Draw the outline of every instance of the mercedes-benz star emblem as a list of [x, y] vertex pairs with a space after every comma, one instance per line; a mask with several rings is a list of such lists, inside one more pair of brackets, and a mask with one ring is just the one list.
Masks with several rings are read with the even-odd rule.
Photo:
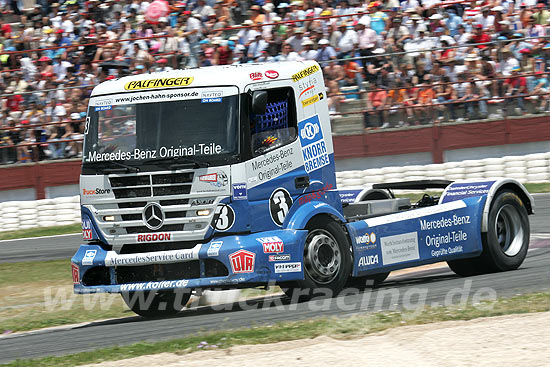
[[165, 215], [163, 210], [161, 206], [157, 203], [149, 203], [144, 207], [142, 214], [142, 218], [144, 223], [149, 229], [154, 230], [161, 228], [163, 224], [165, 219]]

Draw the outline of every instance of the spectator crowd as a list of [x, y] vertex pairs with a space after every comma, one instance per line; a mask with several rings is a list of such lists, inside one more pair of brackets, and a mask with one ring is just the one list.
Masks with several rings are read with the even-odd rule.
[[[19, 1], [0, 1], [0, 95], [0, 163], [19, 162], [77, 156], [81, 154], [81, 142], [88, 98], [94, 86], [103, 81], [126, 75], [174, 69], [257, 62], [275, 62], [289, 60], [316, 60], [323, 68], [331, 114], [339, 114], [343, 103], [355, 98], [365, 101], [364, 122], [367, 129], [393, 127], [488, 117], [491, 103], [500, 106], [504, 114], [525, 114], [527, 99], [540, 112], [548, 112], [550, 106], [548, 73], [550, 69], [550, 15], [547, 2], [538, 0], [495, 1], [385, 0], [381, 1], [349, 0], [297, 0], [290, 3], [267, 0], [193, 0], [187, 1], [95, 0], [37, 1], [33, 9], [21, 9]], [[166, 6], [166, 14], [156, 17], [152, 8]]]

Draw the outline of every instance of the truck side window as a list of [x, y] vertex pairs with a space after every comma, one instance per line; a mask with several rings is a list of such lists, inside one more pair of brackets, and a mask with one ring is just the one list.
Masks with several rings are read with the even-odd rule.
[[257, 156], [292, 142], [296, 139], [297, 123], [295, 107], [294, 96], [292, 88], [277, 88], [267, 90], [268, 94], [266, 112], [260, 115], [256, 114], [251, 115], [250, 124], [252, 151], [254, 156]]

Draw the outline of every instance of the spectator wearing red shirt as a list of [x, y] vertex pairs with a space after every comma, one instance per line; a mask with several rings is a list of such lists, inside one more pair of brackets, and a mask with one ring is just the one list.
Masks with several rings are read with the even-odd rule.
[[10, 95], [6, 98], [6, 106], [10, 114], [19, 113], [20, 109], [20, 106], [23, 101], [23, 97], [21, 95], [17, 94], [12, 94], [14, 91], [12, 87], [6, 89], [5, 93]]
[[[475, 32], [471, 39], [475, 43], [484, 43], [489, 42], [491, 41], [491, 37], [486, 33], [484, 33], [482, 24], [475, 24], [474, 27]], [[477, 48], [482, 49], [484, 49], [488, 47], [487, 45], [478, 45]]]
[[6, 23], [5, 24], [1, 18], [0, 21], [0, 37], [6, 38], [7, 39], [11, 38], [12, 29], [11, 28], [10, 24]]
[[[525, 109], [523, 96], [527, 91], [527, 82], [525, 77], [518, 74], [521, 70], [521, 66], [516, 66], [511, 70], [512, 74], [511, 77], [506, 79], [503, 86], [506, 91], [506, 96], [519, 96], [515, 99], [517, 102], [516, 114], [525, 114]], [[508, 112], [508, 105], [510, 104], [511, 98], [506, 98], [505, 111]]]

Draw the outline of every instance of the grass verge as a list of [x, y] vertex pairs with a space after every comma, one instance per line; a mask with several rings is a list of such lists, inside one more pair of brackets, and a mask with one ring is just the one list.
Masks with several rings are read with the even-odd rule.
[[81, 233], [81, 226], [80, 222], [75, 224], [67, 225], [63, 226], [47, 227], [40, 227], [28, 229], [21, 230], [0, 232], [0, 240], [8, 240], [22, 238], [26, 238], [57, 235], [77, 233]]
[[[110, 294], [106, 293], [79, 295], [74, 295], [69, 260], [56, 260], [52, 261], [12, 263], [5, 263], [0, 266], [0, 334], [32, 330], [36, 329], [113, 318], [136, 316], [126, 306], [119, 294]], [[241, 292], [241, 298], [261, 297], [281, 291], [279, 287], [273, 287], [268, 291], [257, 289], [246, 289]]]
[[105, 361], [122, 359], [165, 352], [184, 354], [200, 350], [218, 348], [227, 348], [234, 345], [270, 343], [316, 337], [322, 335], [328, 335], [334, 338], [346, 338], [359, 337], [391, 328], [406, 325], [413, 325], [452, 320], [469, 320], [474, 318], [549, 311], [550, 307], [550, 293], [535, 293], [508, 298], [504, 298], [493, 302], [467, 306], [463, 308], [426, 308], [424, 312], [412, 314], [396, 311], [357, 315], [347, 318], [321, 318], [304, 321], [285, 322], [268, 325], [206, 333], [179, 339], [154, 343], [138, 343], [127, 346], [116, 346], [99, 350], [58, 357], [51, 357], [29, 360], [18, 360], [5, 365], [13, 367], [54, 367], [74, 366]]
[[133, 316], [134, 314], [126, 308], [119, 294], [73, 295], [72, 279], [69, 260], [56, 260], [54, 261], [10, 263], [0, 265], [0, 334], [70, 324], [116, 317]]

